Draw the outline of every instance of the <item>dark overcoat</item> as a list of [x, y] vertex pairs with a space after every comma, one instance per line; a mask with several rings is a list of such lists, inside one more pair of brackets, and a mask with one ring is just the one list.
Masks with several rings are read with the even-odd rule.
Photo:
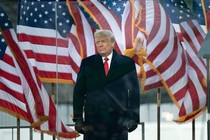
[[[85, 134], [84, 137], [85, 140], [111, 140], [110, 137], [116, 134], [116, 137], [123, 136], [124, 131], [127, 138], [126, 128], [122, 126], [125, 120], [134, 120], [139, 123], [139, 113], [140, 97], [139, 84], [138, 80], [134, 61], [130, 58], [119, 54], [113, 49], [113, 54], [109, 71], [106, 77], [103, 65], [102, 57], [98, 54], [93, 55], [82, 60], [76, 83], [74, 89], [73, 102], [73, 106], [74, 118], [84, 118], [84, 121], [87, 126], [91, 126], [94, 130], [89, 134]], [[117, 140], [121, 140], [121, 138], [116, 138]]]

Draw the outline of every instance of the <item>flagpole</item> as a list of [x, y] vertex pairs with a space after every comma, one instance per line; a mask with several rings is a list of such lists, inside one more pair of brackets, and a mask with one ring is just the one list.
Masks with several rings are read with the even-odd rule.
[[20, 120], [21, 119], [17, 118], [17, 140], [20, 140]]
[[195, 119], [193, 119], [192, 124], [192, 140], [195, 140]]
[[209, 93], [210, 95], [209, 90], [209, 85], [210, 87], [209, 83], [210, 85], [209, 80], [209, 75], [210, 77], [209, 72], [210, 72], [209, 69], [210, 69], [209, 64], [209, 57], [206, 57], [207, 65], [207, 97], [208, 101], [207, 99], [208, 105], [208, 112], [207, 117], [208, 115], [207, 119], [208, 117], [207, 126], [207, 132], [208, 140], [210, 140], [210, 96]]
[[157, 140], [160, 140], [160, 111], [161, 97], [160, 88], [158, 88], [157, 97]]
[[[55, 86], [53, 82], [52, 84], [52, 91], [51, 98], [54, 104], [55, 100]], [[53, 140], [55, 140], [55, 136], [53, 135], [52, 139], [53, 137]]]
[[[56, 47], [56, 93], [57, 97], [56, 99], [58, 99], [58, 91], [57, 93], [58, 87], [58, 82], [57, 84], [58, 80], [57, 82], [58, 78], [58, 53], [57, 55], [58, 51], [58, 47]], [[58, 12], [59, 11], [55, 10], [55, 28], [57, 32], [58, 30], [58, 22], [57, 18]], [[52, 82], [53, 85], [53, 102], [55, 102], [55, 87], [54, 86], [55, 84], [53, 83]], [[56, 10], [58, 6], [58, 2], [56, 1], [55, 1], [55, 6]], [[58, 37], [56, 33], [56, 46], [58, 46], [58, 42], [57, 39]], [[55, 140], [55, 136], [53, 136], [53, 140]], [[58, 104], [58, 100], [56, 100], [57, 102]], [[57, 126], [57, 121], [56, 124]], [[59, 137], [58, 138], [59, 140]]]

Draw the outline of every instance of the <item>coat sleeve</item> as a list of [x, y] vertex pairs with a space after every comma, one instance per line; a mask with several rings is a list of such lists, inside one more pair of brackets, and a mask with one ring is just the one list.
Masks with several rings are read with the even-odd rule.
[[73, 93], [73, 114], [74, 118], [73, 121], [76, 121], [78, 119], [82, 119], [83, 117], [83, 109], [85, 100], [86, 90], [86, 82], [85, 69], [85, 65], [84, 60], [82, 60], [79, 73], [78, 73], [76, 82]]
[[139, 118], [140, 118], [139, 114], [140, 108], [140, 92], [139, 81], [137, 75], [135, 64], [134, 60], [131, 64], [132, 69], [133, 69], [130, 74], [130, 83], [129, 81], [130, 85], [128, 91], [128, 106], [129, 112], [128, 110], [129, 115], [128, 113], [129, 118], [136, 121], [137, 122], [139, 122]]

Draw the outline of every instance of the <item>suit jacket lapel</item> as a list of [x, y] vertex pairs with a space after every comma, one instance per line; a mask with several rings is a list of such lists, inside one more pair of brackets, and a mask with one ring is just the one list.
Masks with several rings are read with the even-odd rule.
[[113, 72], [113, 68], [117, 67], [118, 63], [118, 58], [117, 60], [118, 56], [117, 58], [118, 55], [116, 51], [114, 50], [113, 49], [113, 54], [111, 62], [111, 64], [107, 77], [107, 79], [111, 80], [109, 79], [113, 77], [113, 73], [111, 72]]
[[100, 73], [103, 73], [104, 77], [105, 79], [106, 77], [104, 67], [103, 61], [101, 56], [98, 54], [96, 56], [96, 64]]

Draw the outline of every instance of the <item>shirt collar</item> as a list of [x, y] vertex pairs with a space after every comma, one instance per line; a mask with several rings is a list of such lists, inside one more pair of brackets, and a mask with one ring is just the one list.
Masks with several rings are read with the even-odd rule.
[[[112, 60], [113, 52], [106, 57], [109, 58], [107, 59]], [[104, 63], [104, 59], [105, 57], [102, 57]]]

